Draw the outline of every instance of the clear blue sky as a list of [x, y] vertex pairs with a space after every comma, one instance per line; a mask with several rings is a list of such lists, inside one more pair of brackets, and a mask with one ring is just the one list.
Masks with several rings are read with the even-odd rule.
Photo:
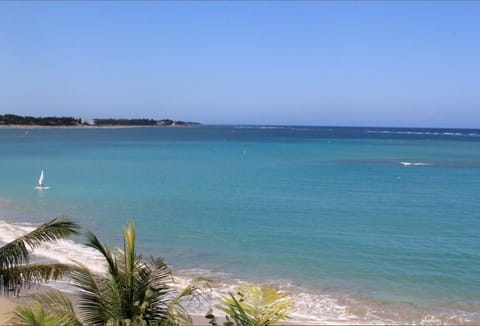
[[0, 6], [0, 113], [14, 113], [22, 115], [61, 115], [97, 118], [116, 117], [168, 118], [206, 123], [390, 126], [456, 127], [480, 128], [480, 2], [381, 1], [363, 2], [328, 1], [234, 2], [215, 1], [211, 2], [113, 2], [45, 2], [1, 1]]

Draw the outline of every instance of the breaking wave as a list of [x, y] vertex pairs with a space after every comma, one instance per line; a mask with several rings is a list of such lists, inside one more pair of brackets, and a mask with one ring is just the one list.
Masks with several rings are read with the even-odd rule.
[[[463, 310], [455, 309], [433, 309], [426, 311], [412, 304], [380, 301], [374, 299], [355, 297], [344, 294], [333, 294], [321, 289], [308, 288], [283, 280], [272, 281], [264, 285], [271, 285], [288, 292], [296, 304], [290, 321], [294, 323], [300, 323], [304, 325], [337, 324], [349, 325], [354, 324], [417, 324], [427, 325], [448, 324], [478, 324], [480, 320], [480, 313], [478, 309]], [[242, 280], [235, 278], [231, 275], [199, 269], [182, 269], [174, 272], [175, 277], [172, 286], [179, 291], [187, 285], [194, 278], [200, 276], [209, 278], [215, 281], [212, 287], [201, 299], [185, 303], [185, 307], [191, 314], [204, 315], [211, 307], [216, 316], [223, 318], [224, 314], [214, 307], [219, 303], [221, 298], [241, 284]], [[56, 243], [48, 244], [34, 250], [34, 256], [64, 263], [69, 263], [75, 260], [83, 263], [96, 272], [101, 274], [106, 272], [106, 266], [100, 254], [91, 248], [70, 240], [61, 240]], [[13, 224], [0, 220], [0, 243], [6, 243], [34, 229], [34, 225], [26, 224]], [[60, 290], [70, 292], [75, 290], [66, 280], [51, 283], [49, 285]]]
[[405, 162], [403, 161], [399, 163], [403, 165], [404, 166], [431, 166], [432, 164], [433, 163], [417, 162]]
[[473, 137], [480, 137], [480, 133], [472, 132], [464, 132], [430, 131], [406, 131], [384, 130], [366, 130], [366, 133], [381, 134], [389, 134], [412, 135], [421, 135], [444, 136], [452, 136]]

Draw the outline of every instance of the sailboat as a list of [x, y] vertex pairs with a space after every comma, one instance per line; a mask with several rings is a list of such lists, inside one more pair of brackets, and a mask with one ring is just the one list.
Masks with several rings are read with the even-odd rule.
[[37, 185], [36, 189], [44, 190], [45, 189], [49, 189], [49, 187], [44, 185], [44, 172], [42, 168], [41, 172], [38, 182], [38, 187]]

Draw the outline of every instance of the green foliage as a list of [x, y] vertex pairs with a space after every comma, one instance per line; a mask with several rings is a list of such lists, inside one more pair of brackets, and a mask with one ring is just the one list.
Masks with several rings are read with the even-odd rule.
[[[0, 115], [0, 125], [16, 125], [39, 126], [78, 126], [85, 124], [82, 119], [70, 117], [43, 117], [21, 116], [13, 114]], [[152, 119], [93, 119], [95, 126], [174, 126], [172, 125], [179, 126], [195, 125], [199, 123], [176, 121], [169, 119], [156, 120]]]
[[18, 291], [20, 287], [52, 279], [59, 279], [69, 271], [70, 267], [64, 264], [48, 263], [43, 263], [29, 264], [30, 256], [29, 250], [36, 248], [42, 244], [62, 239], [74, 234], [78, 234], [79, 226], [75, 223], [61, 217], [57, 217], [32, 231], [16, 239], [0, 248], [0, 287], [3, 288], [5, 295], [8, 295], [10, 289], [14, 289]]
[[73, 284], [80, 290], [76, 296], [76, 312], [68, 298], [58, 293], [51, 293], [34, 296], [34, 303], [40, 305], [29, 310], [25, 307], [21, 307], [17, 312], [17, 321], [27, 324], [32, 321], [41, 320], [46, 316], [57, 319], [57, 324], [88, 325], [192, 325], [192, 320], [181, 304], [183, 299], [194, 296], [209, 281], [202, 279], [195, 280], [176, 296], [169, 284], [172, 280], [172, 275], [167, 265], [160, 259], [153, 260], [150, 264], [145, 263], [141, 255], [137, 254], [135, 250], [136, 233], [134, 224], [129, 222], [124, 230], [124, 243], [123, 250], [117, 249], [115, 253], [99, 241], [93, 233], [88, 234], [88, 241], [87, 245], [97, 250], [105, 260], [108, 270], [107, 275], [96, 275], [86, 266], [78, 262], [70, 274]]
[[0, 248], [0, 269], [7, 269], [17, 265], [24, 264], [29, 262], [29, 253], [28, 248], [33, 249], [42, 244], [50, 242], [64, 238], [74, 234], [78, 234], [78, 225], [71, 221], [65, 220], [61, 217], [58, 217], [40, 226], [34, 230], [16, 239]]
[[188, 299], [195, 298], [204, 288], [210, 284], [210, 280], [200, 277], [198, 277], [193, 280], [178, 294], [170, 301], [167, 307], [167, 320], [164, 325], [178, 325], [179, 323], [182, 325], [191, 325], [192, 321], [191, 317], [181, 304], [184, 299]]
[[29, 306], [24, 306], [17, 309], [15, 313], [17, 318], [13, 321], [17, 325], [45, 326], [54, 326], [59, 325], [55, 315], [48, 313], [40, 304], [36, 303]]
[[[227, 321], [223, 325], [256, 326], [265, 326], [272, 325], [280, 321], [285, 320], [292, 311], [293, 307], [293, 300], [286, 298], [289, 293], [281, 292], [274, 288], [266, 286], [262, 287], [250, 284], [243, 284], [237, 289], [236, 293], [229, 292], [229, 296], [223, 297], [221, 304], [216, 307], [227, 314]], [[207, 317], [212, 325], [216, 325], [215, 317], [210, 313]], [[234, 322], [230, 321], [228, 315], [232, 318]]]
[[9, 125], [30, 125], [53, 126], [72, 126], [81, 124], [81, 119], [74, 118], [70, 117], [37, 117], [25, 116], [25, 117], [12, 114], [6, 114], [4, 115], [0, 115], [0, 124]]
[[57, 290], [53, 290], [46, 293], [37, 293], [33, 294], [31, 303], [27, 306], [22, 306], [17, 309], [15, 313], [16, 317], [13, 321], [22, 325], [66, 325], [75, 326], [82, 325], [76, 316], [73, 306], [69, 298], [63, 293]]
[[120, 126], [153, 126], [157, 125], [157, 121], [152, 119], [94, 119], [95, 125], [100, 126], [109, 126], [113, 125]]
[[147, 322], [166, 319], [168, 308], [167, 294], [171, 291], [167, 285], [171, 278], [171, 274], [166, 264], [162, 262], [156, 265], [145, 264], [142, 257], [136, 254], [135, 249], [136, 232], [133, 223], [129, 223], [124, 230], [124, 245], [123, 250], [119, 250], [115, 253], [97, 239], [95, 235], [89, 233], [87, 245], [101, 253], [108, 267], [108, 274], [104, 276], [96, 276], [85, 266], [78, 264], [78, 268], [73, 272], [71, 277], [75, 285], [82, 290], [78, 298], [79, 315], [85, 324], [100, 324], [143, 320]]

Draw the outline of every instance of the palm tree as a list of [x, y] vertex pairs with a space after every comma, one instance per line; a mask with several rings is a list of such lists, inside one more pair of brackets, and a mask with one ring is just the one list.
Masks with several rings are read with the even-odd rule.
[[70, 270], [69, 265], [54, 263], [29, 263], [30, 259], [29, 249], [33, 249], [43, 244], [61, 239], [78, 233], [79, 226], [74, 222], [66, 220], [61, 217], [57, 217], [32, 231], [16, 239], [0, 248], [0, 288], [2, 288], [5, 295], [9, 294], [10, 290], [14, 289], [17, 295], [20, 288], [35, 283], [61, 278], [64, 274]]
[[[258, 286], [251, 284], [242, 284], [235, 293], [229, 292], [229, 296], [223, 297], [220, 305], [215, 306], [220, 310], [227, 314], [227, 321], [223, 323], [226, 326], [269, 326], [286, 319], [291, 312], [294, 304], [292, 300], [287, 298], [288, 293], [284, 292], [279, 292], [276, 288], [267, 286]], [[208, 322], [212, 325], [218, 325], [215, 317], [210, 310], [205, 317], [211, 321]], [[231, 322], [230, 318], [234, 319]]]
[[145, 325], [149, 324], [162, 325], [192, 325], [192, 320], [181, 304], [183, 299], [195, 295], [208, 281], [201, 279], [195, 280], [180, 293], [176, 295], [169, 284], [172, 280], [171, 272], [165, 263], [159, 259], [146, 264], [141, 255], [137, 254], [135, 250], [136, 233], [134, 224], [129, 222], [124, 230], [124, 247], [115, 253], [99, 241], [93, 233], [89, 233], [87, 245], [97, 250], [102, 256], [107, 266], [107, 273], [103, 275], [96, 275], [86, 266], [77, 261], [75, 270], [70, 274], [73, 284], [81, 290], [76, 296], [75, 307], [67, 296], [59, 291], [52, 291], [42, 294], [34, 294], [31, 305], [21, 307], [16, 311], [17, 323], [30, 325], [57, 324], [82, 325]]

